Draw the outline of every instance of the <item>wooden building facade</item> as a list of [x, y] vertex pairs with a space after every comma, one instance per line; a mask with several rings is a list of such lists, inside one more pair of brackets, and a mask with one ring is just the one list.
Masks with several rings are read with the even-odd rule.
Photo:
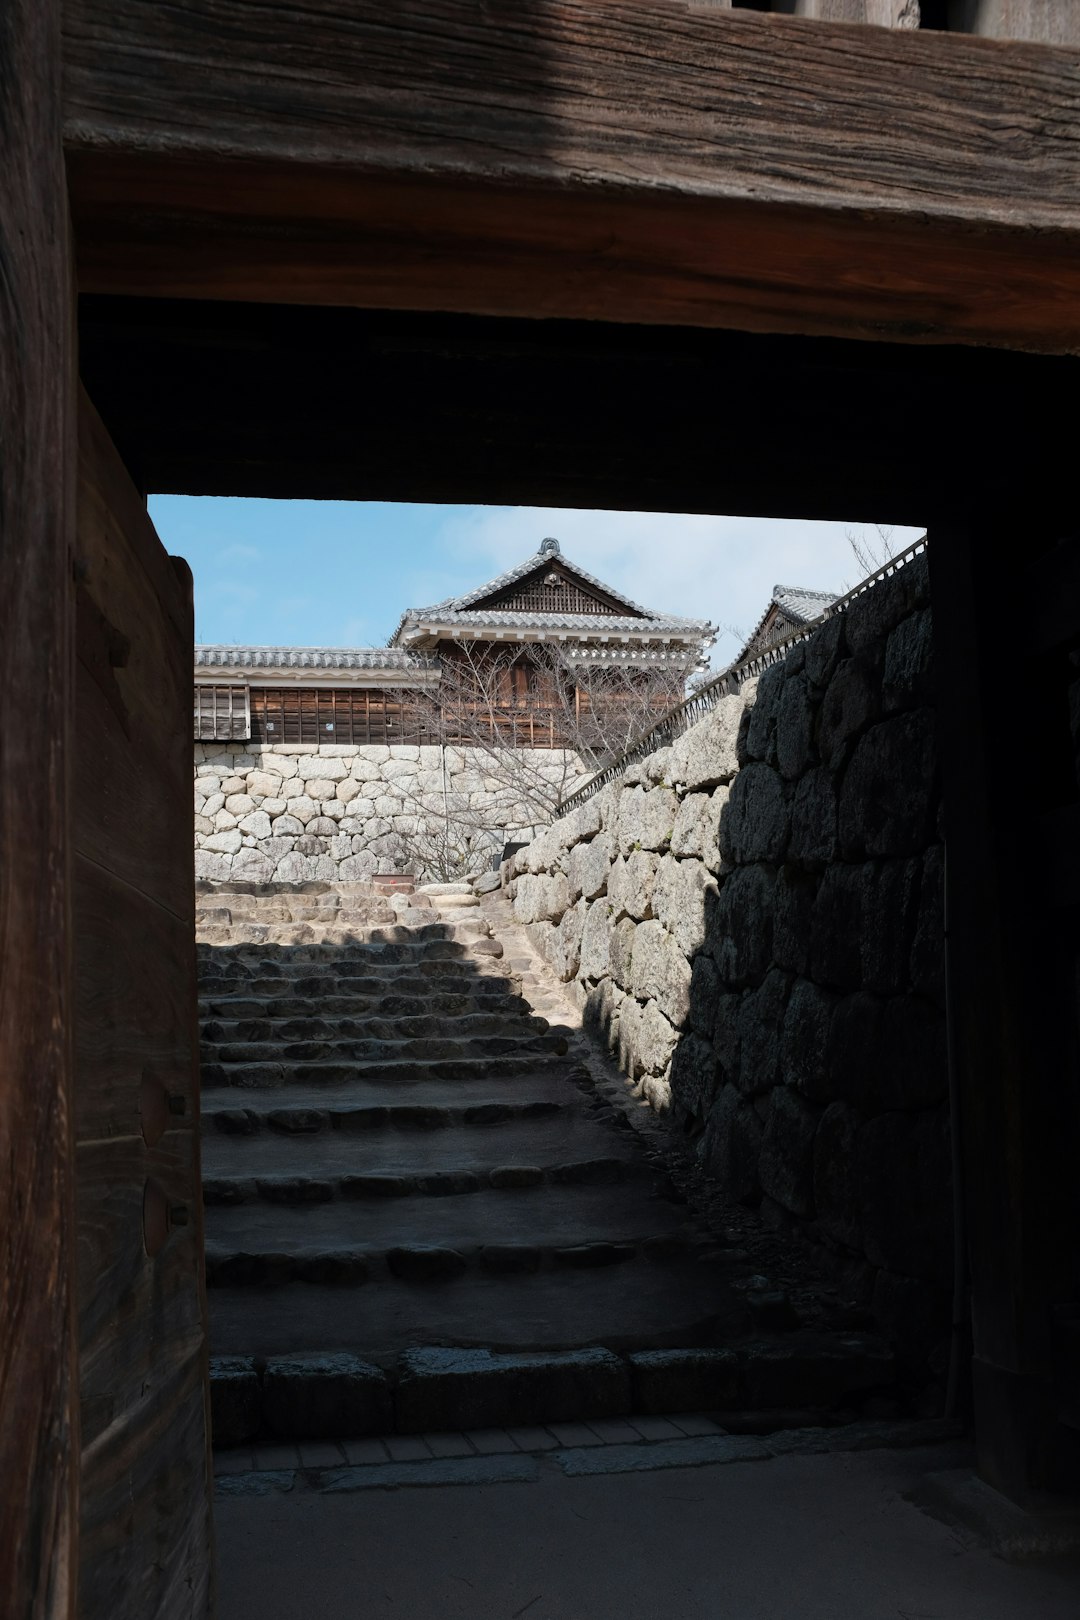
[[254, 743], [425, 744], [483, 745], [493, 736], [514, 748], [588, 748], [593, 731], [601, 753], [610, 709], [622, 711], [628, 730], [645, 728], [684, 697], [686, 678], [701, 668], [715, 632], [707, 621], [650, 612], [563, 557], [557, 540], [548, 538], [522, 563], [469, 593], [403, 614], [386, 649], [201, 646], [195, 647], [195, 740], [249, 740]]
[[[947, 840], [953, 1124], [963, 1191], [957, 1331], [969, 1333], [973, 1421], [983, 1479], [1017, 1499], [1078, 1486], [1078, 1035], [1079, 801], [1068, 701], [1080, 639], [1080, 551], [1073, 490], [1080, 317], [1080, 12], [1070, 0], [780, 0], [770, 9], [638, 0], [514, 5], [512, 30], [498, 4], [334, 2], [311, 13], [245, 0], [7, 0], [0, 53], [0, 458], [0, 1245], [0, 1595], [12, 1620], [194, 1620], [212, 1608], [190, 829], [190, 584], [148, 525], [146, 491], [516, 503], [866, 519], [926, 525], [930, 531]], [[1023, 802], [1000, 790], [1000, 738], [1027, 738]], [[1007, 580], [1023, 680], [1001, 680], [1001, 583]], [[116, 817], [110, 786], [124, 779], [146, 798], [140, 837]]]
[[788, 587], [777, 584], [765, 609], [738, 655], [738, 662], [781, 642], [819, 617], [835, 600], [835, 594], [801, 587]]

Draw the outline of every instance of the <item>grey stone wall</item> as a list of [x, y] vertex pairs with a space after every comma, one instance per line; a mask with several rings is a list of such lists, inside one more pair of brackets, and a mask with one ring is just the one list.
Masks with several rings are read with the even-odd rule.
[[[414, 870], [421, 876], [439, 876], [449, 828], [452, 846], [460, 845], [471, 870], [482, 870], [512, 834], [531, 833], [536, 812], [513, 782], [513, 771], [498, 772], [492, 758], [481, 750], [408, 745], [285, 745], [195, 744], [195, 878], [257, 882], [317, 880], [358, 881], [380, 872]], [[567, 789], [582, 774], [576, 756], [564, 751], [533, 751], [528, 769]]]
[[516, 914], [647, 1099], [697, 1139], [700, 1156], [730, 1202], [756, 1206], [774, 1223], [828, 1250], [852, 1292], [923, 1357], [946, 1330], [951, 1248], [943, 943], [943, 863], [934, 734], [932, 630], [924, 555], [863, 594], [737, 696], [728, 697], [693, 729], [543, 832], [506, 870]]

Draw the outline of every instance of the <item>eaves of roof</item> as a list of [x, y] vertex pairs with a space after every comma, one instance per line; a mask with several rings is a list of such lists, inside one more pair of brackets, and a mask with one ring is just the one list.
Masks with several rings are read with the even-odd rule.
[[579, 566], [559, 551], [553, 553], [538, 551], [518, 565], [469, 592], [423, 608], [411, 608], [404, 612], [388, 644], [395, 645], [406, 625], [414, 623], [444, 623], [469, 622], [481, 625], [521, 622], [522, 626], [580, 628], [593, 628], [600, 616], [609, 624], [623, 624], [622, 616], [579, 615], [503, 614], [495, 610], [482, 610], [474, 615], [467, 611], [489, 596], [501, 592], [541, 566], [549, 565], [556, 557], [560, 566], [626, 608], [631, 622], [678, 627], [690, 633], [711, 634], [714, 628], [706, 621], [691, 620], [653, 613]]
[[683, 619], [667, 616], [636, 617], [613, 615], [547, 613], [505, 610], [457, 611], [436, 608], [429, 610], [410, 610], [404, 617], [395, 635], [410, 631], [430, 635], [445, 631], [458, 634], [465, 630], [480, 632], [510, 629], [558, 634], [562, 633], [602, 640], [614, 637], [664, 636], [699, 641], [713, 635], [713, 627], [706, 621]]
[[738, 660], [745, 658], [755, 643], [774, 608], [788, 621], [792, 629], [797, 629], [810, 623], [821, 616], [836, 599], [835, 594], [799, 587], [788, 587], [777, 584], [773, 589], [771, 597], [753, 630], [738, 655]]
[[438, 660], [401, 648], [247, 647], [219, 645], [200, 645], [195, 648], [195, 668], [197, 672], [228, 671], [272, 672], [277, 671], [313, 671], [394, 672], [414, 675], [438, 671]]

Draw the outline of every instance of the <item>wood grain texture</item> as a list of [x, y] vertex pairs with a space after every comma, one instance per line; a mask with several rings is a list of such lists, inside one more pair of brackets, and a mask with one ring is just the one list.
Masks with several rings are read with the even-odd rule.
[[142, 1086], [154, 1084], [184, 1102], [183, 1114], [167, 1115], [168, 1129], [188, 1129], [198, 1110], [193, 1085], [196, 1055], [186, 977], [189, 919], [176, 917], [170, 907], [148, 907], [144, 896], [128, 882], [89, 858], [76, 858], [74, 878], [79, 930], [76, 942], [76, 1011], [80, 1031], [78, 1083], [75, 1099], [76, 1130], [80, 1143], [143, 1134]]
[[734, 11], [695, 13], [665, 0], [472, 5], [469, 0], [406, 0], [389, 15], [376, 0], [321, 5], [317, 16], [246, 1], [68, 0], [65, 15], [67, 146], [84, 290], [590, 318], [988, 343], [1062, 351], [1080, 346], [1080, 149], [1072, 136], [1080, 109], [1080, 63], [1071, 51], [899, 29], [867, 28]]
[[67, 740], [69, 733], [72, 480], [74, 467], [73, 313], [60, 128], [59, 7], [51, 0], [9, 0], [0, 13], [0, 416], [0, 1611], [11, 1620], [68, 1620], [73, 1614], [78, 1451], [72, 1299], [73, 1233], [70, 1107]]
[[[89, 1620], [202, 1620], [211, 1606], [206, 1339], [199, 1162], [193, 869], [188, 802], [193, 761], [190, 718], [192, 616], [190, 573], [166, 556], [120, 458], [85, 395], [79, 417], [77, 672], [74, 798], [75, 1075], [80, 1383], [83, 1440], [80, 1539], [80, 1615]], [[182, 1212], [152, 1255], [144, 1242], [144, 1200], [151, 1187], [166, 1211]]]

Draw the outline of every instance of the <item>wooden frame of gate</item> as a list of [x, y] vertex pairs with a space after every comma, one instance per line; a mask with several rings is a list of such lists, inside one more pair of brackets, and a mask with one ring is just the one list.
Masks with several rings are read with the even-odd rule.
[[[402, 0], [326, 0], [318, 17], [243, 0], [8, 0], [0, 27], [0, 1028], [0, 1437], [3, 1447], [0, 1590], [11, 1616], [59, 1616], [82, 1615], [192, 1617], [211, 1606], [198, 1226], [180, 1227], [151, 1257], [157, 1193], [177, 1220], [198, 1206], [195, 1043], [182, 1026], [194, 961], [183, 898], [192, 846], [177, 823], [140, 865], [110, 818], [100, 774], [79, 764], [81, 693], [93, 698], [121, 766], [144, 733], [138, 688], [148, 681], [168, 716], [191, 606], [139, 509], [138, 490], [509, 500], [910, 520], [931, 525], [949, 855], [950, 956], [974, 1344], [975, 1426], [984, 1476], [1015, 1495], [1076, 1484], [1075, 1271], [1077, 796], [1066, 695], [1079, 628], [1070, 413], [1080, 346], [1080, 56], [1063, 9], [1039, 0], [973, 0], [971, 15], [1029, 42], [851, 26], [664, 0]], [[121, 992], [119, 893], [128, 898], [157, 996], [178, 985], [167, 1038]], [[128, 1145], [96, 1182], [75, 1144], [93, 1073], [98, 1111], [86, 1125]], [[130, 1387], [101, 1370], [142, 1313], [160, 1306]], [[184, 775], [176, 736], [153, 767], [163, 782]], [[834, 0], [799, 0], [802, 12], [827, 16]]]

